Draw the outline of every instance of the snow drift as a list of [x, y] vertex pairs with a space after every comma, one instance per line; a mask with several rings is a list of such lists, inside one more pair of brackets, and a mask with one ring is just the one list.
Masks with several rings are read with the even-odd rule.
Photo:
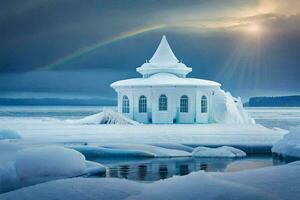
[[272, 151], [272, 152], [281, 156], [287, 156], [300, 158], [300, 126], [298, 126], [290, 129], [289, 133], [284, 136], [284, 138], [279, 141], [273, 146]]
[[249, 116], [247, 112], [243, 107], [243, 105], [240, 98], [235, 98], [228, 92], [222, 91], [224, 90], [218, 90], [214, 92], [212, 108], [213, 112], [212, 113], [212, 118], [213, 122], [219, 123], [232, 124], [255, 124], [255, 121]]
[[85, 161], [87, 172], [89, 176], [97, 175], [100, 174], [104, 174], [106, 171], [106, 167], [99, 163], [91, 161]]
[[45, 147], [27, 148], [18, 152], [16, 156], [15, 166], [18, 177], [22, 179], [36, 177], [42, 177], [46, 176], [57, 177], [62, 177], [77, 176], [86, 173], [85, 157], [80, 153], [74, 150], [61, 147], [49, 146], [50, 147]]
[[114, 111], [109, 109], [104, 109], [103, 111], [93, 115], [85, 117], [81, 119], [77, 120], [68, 120], [68, 122], [75, 122], [83, 124], [135, 124], [133, 125], [139, 124], [139, 123], [133, 120], [129, 119]]
[[191, 156], [191, 153], [186, 151], [174, 149], [170, 149], [156, 146], [144, 144], [111, 144], [104, 147], [107, 147], [105, 148], [118, 149], [119, 151], [128, 150], [133, 150], [146, 152], [150, 154], [154, 155], [154, 157], [182, 157]]
[[0, 199], [7, 200], [12, 199], [16, 200], [20, 199], [24, 200], [39, 199], [55, 199], [60, 200], [69, 199], [78, 200], [101, 199], [160, 199], [203, 199], [207, 200], [224, 199], [261, 199], [265, 200], [272, 199], [272, 200], [281, 199], [298, 200], [300, 197], [300, 190], [298, 190], [300, 183], [299, 162], [285, 165], [230, 173], [208, 173], [200, 172], [192, 173], [188, 175], [179, 177], [175, 176], [171, 178], [151, 183], [140, 183], [124, 179], [108, 178], [98, 179], [100, 178], [77, 178], [57, 180], [24, 188], [0, 195]]
[[72, 146], [68, 146], [68, 147], [80, 152], [86, 156], [87, 158], [91, 158], [95, 157], [100, 158], [107, 158], [109, 157], [114, 158], [118, 157], [127, 158], [153, 158], [156, 156], [153, 153], [146, 151], [134, 149], [118, 149], [101, 147], [97, 146], [78, 145], [74, 145]]
[[150, 144], [150, 145], [164, 148], [178, 150], [189, 152], [191, 153], [194, 149], [194, 148], [184, 145], [176, 143], [153, 143], [155, 144]]
[[195, 148], [191, 155], [194, 157], [217, 157], [228, 158], [245, 157], [246, 155], [247, 154], [243, 151], [236, 148], [231, 147], [227, 146], [221, 146], [223, 147], [213, 148], [203, 147], [199, 147]]
[[[106, 167], [98, 163], [90, 161], [86, 161], [84, 156], [80, 153], [74, 150], [61, 147], [51, 146], [45, 147], [36, 147], [21, 149], [21, 148], [16, 152], [15, 160], [6, 162], [0, 166], [0, 193], [5, 192], [24, 187], [45, 182], [63, 178], [74, 177], [85, 174], [91, 176], [99, 174], [104, 174], [106, 171]], [[12, 146], [9, 143], [6, 147]]]

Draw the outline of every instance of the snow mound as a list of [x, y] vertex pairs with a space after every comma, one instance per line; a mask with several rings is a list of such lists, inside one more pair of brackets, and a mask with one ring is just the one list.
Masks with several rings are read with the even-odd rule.
[[153, 144], [150, 145], [160, 147], [164, 148], [171, 149], [186, 151], [191, 153], [194, 149], [194, 148], [184, 145], [175, 143], [157, 143]]
[[143, 186], [141, 183], [125, 180], [127, 179], [120, 179], [98, 178], [73, 178], [71, 179], [63, 179], [35, 185], [30, 187], [21, 188], [21, 189], [10, 192], [4, 194], [0, 194], [0, 199], [3, 200], [56, 200], [118, 200], [125, 199], [131, 195], [137, 194], [142, 190]]
[[105, 109], [103, 111], [93, 115], [85, 117], [81, 119], [77, 120], [67, 120], [70, 122], [75, 122], [73, 121], [83, 124], [130, 124], [134, 125], [139, 124], [139, 123], [133, 120], [129, 119], [114, 111], [113, 110]]
[[0, 131], [0, 140], [7, 139], [19, 139], [21, 138], [19, 134], [15, 131], [13, 130], [3, 129], [1, 130]]
[[62, 177], [77, 176], [85, 173], [86, 171], [85, 157], [80, 153], [74, 150], [61, 147], [51, 146], [43, 147], [27, 148], [18, 152], [16, 156], [15, 165], [16, 171], [19, 178], [23, 179], [39, 177]]
[[152, 158], [156, 156], [153, 153], [145, 151], [132, 149], [114, 149], [101, 147], [95, 146], [68, 146], [68, 147], [80, 152], [88, 158], [98, 157], [96, 158], [103, 157], [110, 157], [114, 158], [118, 157], [127, 158]]
[[182, 157], [191, 156], [191, 153], [182, 150], [170, 149], [165, 148], [156, 146], [144, 144], [113, 144], [105, 147], [107, 148], [123, 150], [125, 149], [126, 150], [130, 149], [131, 150], [136, 150], [140, 151], [147, 152], [150, 154], [152, 154], [156, 157]]
[[199, 147], [195, 148], [191, 155], [194, 157], [217, 157], [228, 158], [245, 157], [246, 155], [247, 154], [243, 151], [229, 146], [221, 146], [223, 147], [213, 148], [203, 147]]
[[295, 162], [288, 163], [288, 165], [300, 166], [300, 161], [293, 161]]
[[196, 173], [192, 173], [188, 175], [175, 177], [156, 182], [150, 185], [143, 190], [140, 194], [126, 198], [129, 200], [141, 199], [145, 200], [160, 199], [174, 199], [178, 200], [193, 199], [203, 199], [207, 200], [224, 199], [239, 199], [250, 200], [254, 199], [258, 200], [277, 199], [271, 195], [256, 188], [232, 182], [220, 180], [211, 176], [206, 173], [202, 172], [198, 172]]
[[99, 163], [91, 161], [87, 161], [85, 162], [88, 175], [91, 176], [101, 174], [105, 174], [106, 171], [106, 167], [102, 165]]
[[300, 126], [296, 126], [298, 127], [292, 127], [289, 132], [289, 133], [284, 136], [283, 139], [282, 139], [275, 144], [274, 145], [272, 149], [272, 152], [282, 156], [287, 156], [296, 157], [300, 158]]
[[214, 104], [212, 104], [212, 108], [213, 112], [212, 115], [213, 121], [217, 123], [232, 124], [255, 124], [255, 121], [249, 116], [247, 112], [243, 107], [243, 105], [240, 98], [234, 98], [229, 92], [225, 92], [222, 90], [216, 90], [213, 97]]
[[[239, 199], [248, 200], [252, 199], [261, 200], [280, 199], [275, 196], [273, 196], [271, 192], [267, 193], [259, 188], [220, 179], [212, 176], [208, 173], [199, 172], [197, 173], [192, 173], [188, 175], [179, 177], [172, 177], [172, 178], [147, 184], [131, 181], [124, 179], [106, 178], [102, 179], [96, 178], [80, 178], [64, 179], [53, 181], [24, 188], [0, 195], [0, 199], [12, 199], [16, 200], [20, 199], [24, 200], [39, 199], [50, 199], [63, 200], [67, 199], [80, 200], [100, 199], [104, 200], [115, 199], [141, 199], [145, 200], [150, 199], [175, 199], [173, 200], [198, 199], [212, 200], [219, 199]], [[266, 177], [264, 176], [259, 176], [253, 180], [261, 181]], [[274, 173], [272, 178], [267, 179], [269, 183], [272, 183], [272, 179], [277, 176]], [[290, 196], [300, 193], [296, 189]], [[281, 189], [276, 187], [277, 191], [281, 194]], [[283, 187], [289, 187], [292, 185], [288, 184]], [[271, 188], [273, 184], [266, 184]], [[229, 173], [227, 174], [231, 175], [234, 173]], [[288, 169], [284, 172], [287, 173]]]

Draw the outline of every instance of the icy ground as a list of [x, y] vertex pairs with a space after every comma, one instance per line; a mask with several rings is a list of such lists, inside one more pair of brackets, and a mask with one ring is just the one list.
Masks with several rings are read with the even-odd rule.
[[300, 163], [296, 162], [285, 165], [231, 173], [211, 173], [197, 172], [184, 176], [167, 179], [148, 184], [144, 183], [139, 183], [123, 179], [105, 178], [106, 179], [94, 178], [77, 178], [56, 180], [24, 188], [0, 195], [0, 200], [15, 200], [22, 199], [26, 200], [37, 199], [53, 199], [62, 200], [69, 199], [78, 200], [101, 199], [141, 199], [145, 200], [150, 199], [204, 199], [208, 200], [213, 199], [239, 199], [274, 200], [278, 199], [295, 200], [300, 199], [300, 172]]
[[[7, 184], [8, 177], [12, 181], [19, 179], [15, 164], [18, 152], [23, 152], [18, 167], [20, 171], [25, 170], [23, 174], [27, 174], [26, 170], [34, 170], [27, 173], [35, 176], [31, 180], [15, 184], [14, 186], [23, 188], [4, 194], [0, 194], [0, 199], [127, 199], [154, 199], [159, 195], [165, 199], [186, 199], [200, 197], [207, 199], [300, 199], [299, 163], [295, 163], [286, 165], [231, 173], [210, 173], [196, 172], [183, 177], [174, 177], [169, 179], [148, 184], [143, 184], [131, 181], [109, 178], [71, 178], [48, 176], [44, 174], [54, 174], [61, 170], [47, 171], [39, 170], [37, 165], [28, 167], [26, 163], [49, 164], [47, 159], [42, 162], [35, 162], [31, 155], [35, 154], [36, 150], [32, 153], [25, 153], [32, 149], [53, 145], [64, 146], [77, 150], [85, 155], [109, 157], [119, 156], [123, 157], [157, 157], [192, 156], [195, 147], [202, 145], [231, 145], [270, 147], [281, 139], [288, 132], [277, 128], [267, 128], [257, 124], [240, 125], [218, 124], [207, 125], [203, 124], [149, 125], [137, 125], [123, 124], [113, 125], [89, 123], [76, 120], [70, 121], [65, 119], [73, 118], [74, 113], [83, 115], [75, 118], [82, 118], [87, 115], [76, 108], [65, 117], [51, 117], [62, 113], [46, 108], [33, 109], [29, 108], [17, 108], [11, 112], [0, 111], [0, 129], [5, 131], [0, 132], [0, 183], [0, 187]], [[293, 148], [297, 147], [299, 134], [295, 132], [287, 135], [279, 144], [288, 144], [287, 146]], [[91, 162], [85, 160], [85, 169], [91, 173], [104, 172], [106, 168], [99, 164]], [[72, 173], [73, 166], [63, 167], [72, 177], [79, 173]], [[227, 156], [235, 152], [241, 156], [240, 152], [225, 148]], [[74, 158], [82, 170], [82, 161], [79, 157]], [[44, 157], [48, 159], [52, 156], [36, 156], [38, 160]], [[213, 151], [213, 153], [223, 154], [225, 152]], [[272, 127], [273, 121], [268, 123], [268, 127]], [[277, 125], [286, 124], [289, 120], [283, 122]], [[62, 153], [50, 153], [57, 156]], [[25, 187], [29, 184], [35, 186]]]
[[1, 129], [8, 129], [16, 131], [20, 134], [22, 143], [27, 144], [72, 143], [104, 144], [113, 143], [140, 143], [144, 144], [161, 143], [194, 144], [197, 146], [204, 145], [246, 145], [271, 146], [284, 136], [287, 131], [279, 129], [270, 129], [257, 124], [240, 125], [238, 124], [231, 125], [217, 124], [185, 124], [163, 125], [148, 125], [138, 124], [140, 125], [93, 124], [71, 123], [67, 121], [53, 118], [35, 118], [31, 117], [17, 118], [13, 118], [5, 117], [0, 120], [0, 125]]

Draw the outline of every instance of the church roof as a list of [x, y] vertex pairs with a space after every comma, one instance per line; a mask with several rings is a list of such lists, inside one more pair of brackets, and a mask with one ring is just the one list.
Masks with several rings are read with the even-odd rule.
[[111, 84], [111, 87], [116, 88], [121, 87], [142, 86], [194, 86], [213, 87], [219, 87], [222, 85], [218, 83], [213, 81], [201, 79], [191, 78], [181, 78], [173, 74], [167, 73], [158, 73], [153, 75], [148, 78], [136, 78], [117, 81]]
[[137, 71], [143, 75], [145, 75], [150, 76], [157, 73], [171, 73], [177, 75], [181, 77], [185, 77], [188, 73], [192, 71], [192, 69], [188, 67], [184, 64], [178, 61], [171, 48], [170, 47], [165, 35], [164, 34], [159, 45], [157, 49], [151, 59], [140, 67], [137, 68]]

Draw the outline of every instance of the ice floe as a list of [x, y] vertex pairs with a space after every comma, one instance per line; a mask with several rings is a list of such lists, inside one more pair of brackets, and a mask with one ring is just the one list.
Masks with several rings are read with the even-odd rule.
[[243, 151], [229, 146], [224, 146], [216, 148], [202, 147], [202, 146], [194, 149], [193, 153], [192, 151], [192, 156], [195, 157], [223, 157], [228, 158], [245, 157], [246, 155], [247, 154]]
[[99, 163], [91, 161], [85, 161], [87, 174], [90, 176], [102, 174], [105, 174], [106, 171], [106, 167]]
[[96, 146], [82, 145], [69, 145], [68, 147], [76, 150], [80, 152], [86, 156], [88, 158], [94, 158], [92, 157], [103, 158], [103, 157], [107, 158], [111, 157], [112, 158], [120, 157], [127, 158], [152, 158], [156, 155], [148, 151], [133, 149], [122, 149], [108, 148]]
[[7, 139], [19, 139], [21, 138], [17, 131], [6, 129], [0, 129], [0, 140]]
[[176, 143], [153, 143], [155, 144], [151, 144], [151, 145], [164, 148], [171, 149], [179, 150], [184, 151], [191, 152], [195, 149], [194, 148], [184, 145]]
[[106, 145], [105, 147], [113, 149], [124, 150], [135, 150], [140, 151], [147, 152], [154, 155], [156, 157], [182, 157], [191, 156], [191, 153], [190, 153], [186, 151], [174, 149], [170, 149], [156, 146], [144, 144], [109, 144], [111, 145]]
[[285, 156], [295, 157], [300, 158], [300, 126], [296, 126], [298, 127], [293, 127], [291, 128], [289, 133], [284, 136], [284, 138], [279, 141], [273, 146], [272, 151], [274, 153], [284, 157]]
[[39, 147], [27, 148], [18, 152], [16, 156], [15, 166], [17, 173], [20, 178], [27, 178], [34, 177], [51, 176], [53, 177], [58, 176], [66, 176], [64, 177], [72, 176], [76, 176], [86, 173], [85, 158], [80, 152], [74, 150], [56, 146], [49, 146], [47, 147]]
[[63, 178], [74, 177], [86, 174], [104, 173], [106, 169], [105, 167], [97, 163], [86, 161], [84, 156], [80, 153], [74, 150], [62, 147], [56, 146], [47, 146], [43, 147], [35, 147], [25, 148], [15, 152], [16, 156], [14, 161], [9, 161], [1, 165], [0, 166], [0, 193], [5, 192], [22, 187], [39, 183], [46, 182], [52, 180]]

